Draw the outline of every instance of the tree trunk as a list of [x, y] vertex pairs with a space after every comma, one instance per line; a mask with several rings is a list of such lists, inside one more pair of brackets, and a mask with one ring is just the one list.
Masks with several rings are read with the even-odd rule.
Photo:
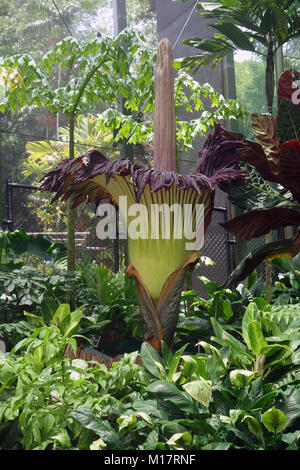
[[266, 69], [266, 88], [267, 108], [269, 113], [272, 114], [273, 110], [273, 106], [275, 86], [275, 77], [274, 79], [275, 71], [275, 67], [274, 54], [275, 56], [273, 41], [270, 32], [269, 37], [269, 41], [267, 58]]

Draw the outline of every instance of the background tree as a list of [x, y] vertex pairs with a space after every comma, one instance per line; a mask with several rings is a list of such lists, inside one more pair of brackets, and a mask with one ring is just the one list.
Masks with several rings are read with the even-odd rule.
[[[23, 74], [24, 86], [20, 89], [14, 89], [6, 95], [0, 106], [2, 113], [7, 109], [14, 111], [29, 106], [36, 106], [43, 109], [48, 109], [52, 113], [64, 113], [68, 120], [69, 128], [69, 158], [74, 159], [74, 128], [75, 116], [83, 113], [83, 111], [94, 107], [96, 103], [101, 103], [117, 102], [119, 96], [129, 89], [132, 93], [127, 95], [126, 105], [128, 109], [136, 107], [136, 99], [134, 90], [142, 71], [147, 77], [147, 69], [152, 70], [152, 62], [145, 42], [137, 33], [126, 31], [114, 39], [106, 38], [97, 39], [86, 44], [71, 37], [63, 40], [46, 54], [42, 58], [38, 63], [29, 55], [13, 56], [2, 60], [3, 65], [16, 68]], [[75, 269], [74, 212], [71, 208], [72, 203], [70, 200], [68, 212], [68, 268], [71, 272]], [[65, 72], [66, 81], [58, 86], [52, 79], [52, 73], [58, 62]], [[151, 103], [151, 87], [144, 88], [144, 94], [140, 99]]]
[[208, 19], [212, 19], [211, 27], [216, 30], [215, 36], [210, 39], [193, 38], [184, 40], [184, 44], [194, 47], [204, 52], [181, 60], [181, 65], [196, 70], [203, 65], [210, 65], [214, 66], [228, 54], [238, 50], [248, 51], [262, 56], [265, 60], [265, 86], [267, 106], [268, 111], [272, 114], [275, 88], [275, 55], [282, 46], [292, 39], [300, 36], [300, 3], [296, 0], [221, 0], [217, 3], [213, 2], [207, 3], [197, 2], [197, 8], [204, 10], [201, 15]]
[[265, 74], [265, 66], [263, 61], [254, 56], [253, 58], [240, 61], [235, 61], [235, 67], [236, 93], [237, 99], [247, 110], [250, 114], [243, 121], [239, 121], [239, 131], [249, 138], [253, 137], [251, 122], [251, 114], [261, 112], [259, 113], [267, 112], [267, 106], [265, 102], [265, 91], [263, 87], [258, 87], [256, 83], [263, 83]]

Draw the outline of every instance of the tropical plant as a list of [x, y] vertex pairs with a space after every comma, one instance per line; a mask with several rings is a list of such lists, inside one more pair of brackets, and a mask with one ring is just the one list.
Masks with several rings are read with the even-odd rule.
[[216, 35], [209, 39], [193, 38], [184, 40], [183, 43], [196, 48], [203, 52], [181, 60], [179, 65], [197, 70], [200, 66], [212, 64], [213, 67], [228, 54], [238, 50], [248, 51], [264, 57], [266, 61], [265, 77], [266, 97], [268, 111], [272, 114], [275, 85], [275, 55], [282, 46], [292, 39], [300, 36], [299, 2], [294, 0], [267, 0], [263, 2], [259, 0], [221, 0], [217, 2], [197, 2], [197, 7], [202, 10], [201, 15], [205, 18], [215, 20], [210, 26], [217, 31]]
[[102, 328], [101, 334], [113, 336], [123, 334], [141, 336], [140, 316], [138, 314], [138, 305], [134, 281], [125, 274], [125, 268], [121, 268], [118, 273], [114, 273], [105, 267], [99, 265], [94, 261], [83, 251], [81, 260], [78, 266], [78, 276], [76, 281], [78, 288], [75, 298], [76, 305], [85, 305], [87, 314], [97, 322], [107, 320], [108, 324], [107, 328]]
[[[219, 449], [278, 450], [297, 449], [299, 438], [297, 423], [299, 416], [299, 377], [296, 356], [288, 368], [278, 369], [275, 383], [270, 380], [271, 374], [262, 376], [251, 370], [237, 372], [235, 364], [245, 362], [244, 348], [239, 351], [240, 341], [218, 328], [216, 347], [207, 343], [202, 345], [204, 352], [190, 356], [185, 353], [185, 347], [172, 353], [163, 342], [161, 355], [147, 343], [143, 344], [140, 353], [143, 366], [137, 364], [137, 352], [126, 354], [109, 369], [103, 364], [98, 363], [97, 367], [82, 360], [71, 360], [64, 356], [65, 346], [69, 344], [76, 348], [75, 337], [81, 312], [73, 313], [63, 305], [56, 316], [57, 323], [37, 328], [11, 352], [0, 356], [0, 450], [133, 450], [215, 450]], [[264, 318], [265, 313], [261, 312], [254, 321], [248, 311], [247, 331], [253, 348], [252, 323], [259, 322], [263, 328], [273, 325], [278, 336], [278, 323], [282, 334], [289, 342], [299, 327], [299, 319], [273, 312], [273, 317]], [[265, 338], [271, 345], [273, 338]], [[249, 349], [249, 357], [254, 358], [253, 353]], [[217, 341], [224, 341], [226, 345], [220, 345]]]
[[59, 243], [53, 243], [50, 237], [41, 234], [35, 235], [27, 235], [24, 230], [22, 229], [11, 232], [0, 230], [0, 271], [5, 272], [9, 272], [26, 265], [26, 263], [22, 257], [23, 256], [34, 255], [39, 261], [52, 268], [61, 261], [63, 261], [66, 254], [66, 250], [64, 245]]
[[7, 66], [1, 66], [0, 69], [0, 96], [5, 94], [6, 91], [9, 90], [16, 88], [20, 89], [24, 84], [23, 83], [22, 77], [19, 72], [15, 69]]
[[275, 259], [271, 262], [277, 270], [277, 280], [275, 280], [273, 288], [273, 296], [274, 304], [279, 305], [300, 303], [300, 278], [299, 259], [300, 257], [298, 253], [294, 258], [290, 260], [279, 259]]
[[[141, 330], [134, 282], [126, 276], [123, 269], [116, 274], [111, 272], [108, 268], [98, 265], [83, 251], [81, 260], [74, 273], [69, 273], [66, 269], [66, 251], [64, 245], [54, 243], [46, 236], [29, 236], [22, 230], [14, 232], [2, 232], [2, 250], [0, 266], [0, 335], [5, 341], [8, 351], [21, 339], [29, 335], [28, 323], [38, 326], [45, 325], [50, 325], [57, 309], [65, 300], [68, 291], [73, 288], [74, 284], [77, 286], [74, 298], [74, 305], [77, 309], [84, 305], [80, 331], [87, 335], [89, 341], [98, 342], [100, 336], [104, 334], [113, 334], [117, 331], [131, 335], [141, 336]], [[32, 256], [30, 265], [28, 265], [28, 255]], [[36, 266], [32, 267], [34, 258]]]
[[[244, 354], [237, 350], [237, 343], [228, 339], [225, 346], [219, 349], [204, 342], [205, 353], [193, 355], [184, 355], [185, 345], [173, 355], [163, 342], [161, 356], [147, 342], [142, 345], [140, 355], [143, 362], [143, 374], [139, 376], [144, 385], [134, 394], [135, 400], [116, 420], [120, 448], [124, 446], [146, 450], [157, 449], [194, 449], [201, 450], [252, 449], [297, 448], [298, 431], [294, 431], [299, 413], [292, 404], [293, 400], [300, 401], [296, 396], [298, 379], [290, 373], [289, 379], [283, 375], [277, 385], [267, 384], [264, 377], [252, 371], [242, 371], [232, 370], [231, 356], [236, 357]], [[101, 414], [85, 407], [81, 407], [70, 414], [86, 429], [93, 429], [102, 441], [102, 448], [114, 449], [116, 444], [116, 428], [110, 423], [101, 421]], [[145, 422], [151, 432], [147, 438], [144, 432]], [[107, 434], [107, 430], [114, 431], [114, 439], [110, 439]], [[298, 368], [294, 366], [295, 373]]]
[[[72, 37], [64, 39], [57, 44], [36, 63], [32, 57], [28, 55], [9, 57], [1, 60], [1, 65], [15, 68], [22, 74], [25, 86], [18, 90], [14, 89], [7, 93], [1, 104], [0, 109], [3, 113], [7, 109], [17, 110], [26, 106], [36, 106], [49, 109], [53, 113], [63, 113], [67, 116], [69, 123], [69, 152], [68, 157], [71, 161], [74, 157], [74, 126], [76, 116], [100, 102], [105, 103], [116, 102], [121, 95], [129, 88], [129, 80], [131, 85], [132, 94], [128, 95], [126, 105], [128, 109], [136, 108], [136, 98], [134, 90], [139, 79], [141, 67], [143, 71], [143, 76], [151, 76], [153, 68], [145, 41], [137, 33], [125, 31], [115, 38], [101, 38], [85, 44]], [[70, 205], [67, 210], [68, 236], [68, 269], [73, 272], [75, 268], [75, 244], [74, 240], [75, 224], [74, 212]], [[51, 79], [52, 70], [57, 68], [57, 63], [60, 63], [61, 69], [67, 71], [65, 83], [61, 83], [58, 87], [53, 86]], [[152, 92], [151, 88], [144, 87], [142, 99], [148, 99]]]
[[[154, 66], [155, 54], [149, 50], [146, 40], [133, 30], [125, 30], [115, 38], [103, 38], [84, 44], [72, 37], [63, 39], [37, 63], [29, 55], [9, 57], [1, 60], [1, 64], [17, 69], [22, 75], [25, 86], [18, 90], [14, 89], [7, 93], [0, 105], [0, 111], [21, 109], [25, 106], [37, 106], [43, 109], [47, 109], [52, 113], [63, 113], [69, 120], [69, 148], [68, 157], [71, 161], [75, 155], [75, 117], [99, 103], [109, 106], [100, 119], [107, 133], [108, 128], [115, 136], [114, 142], [122, 140], [128, 143], [137, 143], [151, 135], [151, 127], [142, 121], [143, 115], [148, 116], [153, 111], [154, 93]], [[200, 87], [185, 75], [179, 80], [176, 92], [178, 103], [190, 109], [203, 109], [202, 101], [197, 97]], [[201, 95], [211, 97], [212, 107], [219, 106], [221, 110], [216, 110], [215, 120], [221, 120], [228, 116], [239, 118], [244, 112], [239, 105], [229, 101], [225, 101], [223, 97], [216, 94], [209, 86], [201, 88]], [[213, 115], [209, 114], [187, 125], [179, 125], [179, 139], [184, 147], [191, 145], [191, 139], [187, 137], [192, 132], [193, 138], [204, 131], [212, 122]], [[68, 238], [68, 270], [75, 270], [74, 210], [69, 206], [67, 210]], [[60, 63], [61, 70], [66, 72], [65, 82], [54, 88], [51, 79], [52, 73], [57, 67], [57, 63]], [[182, 90], [185, 83], [192, 87], [192, 100], [188, 103], [185, 95]], [[125, 113], [121, 114], [115, 110], [121, 96], [124, 100]]]
[[[58, 140], [36, 141], [26, 143], [26, 151], [29, 155], [22, 165], [23, 169], [22, 173], [28, 185], [38, 185], [43, 174], [48, 171], [62, 160], [68, 158], [69, 148], [69, 128], [60, 127], [58, 130]], [[74, 153], [75, 157], [84, 153], [87, 147], [108, 147], [111, 143], [113, 135], [106, 128], [104, 132], [99, 128], [98, 122], [95, 116], [88, 114], [87, 116], [79, 115], [76, 118], [74, 133], [75, 146]], [[55, 231], [65, 226], [65, 218], [66, 216], [63, 204], [56, 203], [50, 206], [50, 195], [33, 192], [28, 197], [28, 207], [32, 213], [36, 215], [38, 222], [42, 227], [50, 230]], [[118, 156], [120, 152], [113, 152], [112, 157]], [[84, 222], [88, 224], [88, 216]]]
[[[161, 98], [156, 100], [155, 115], [157, 119], [155, 123], [154, 170], [141, 168], [127, 159], [110, 161], [97, 151], [90, 151], [75, 160], [63, 162], [43, 177], [41, 189], [56, 193], [55, 198], [62, 196], [66, 199], [72, 196], [75, 207], [87, 198], [97, 204], [104, 198], [120, 205], [120, 211], [125, 221], [133, 222], [134, 216], [127, 214], [127, 206], [142, 202], [146, 211], [139, 217], [141, 225], [140, 233], [129, 238], [129, 251], [131, 264], [126, 273], [135, 277], [140, 306], [144, 324], [144, 337], [159, 348], [162, 339], [171, 344], [178, 317], [178, 311], [181, 291], [187, 267], [192, 266], [198, 259], [196, 252], [189, 253], [185, 246], [192, 232], [179, 235], [175, 228], [175, 217], [170, 218], [171, 226], [169, 238], [165, 234], [165, 222], [160, 225], [166, 215], [158, 213], [159, 226], [151, 228], [150, 214], [152, 204], [166, 203], [171, 207], [176, 203], [183, 210], [184, 204], [189, 203], [193, 208], [190, 214], [189, 226], [195, 234], [196, 221], [201, 222], [196, 212], [196, 205], [203, 204], [204, 211], [203, 216], [205, 230], [210, 222], [214, 186], [218, 182], [242, 178], [242, 171], [212, 172], [209, 176], [195, 172], [185, 176], [176, 173], [175, 109], [173, 87], [173, 63], [169, 40], [162, 40], [159, 46], [158, 61], [156, 72], [156, 88]], [[126, 207], [120, 204], [120, 196], [126, 196]], [[157, 86], [161, 79], [161, 89]], [[152, 233], [149, 238], [149, 226]]]
[[[297, 89], [293, 88], [294, 79], [293, 70], [288, 70], [280, 77], [278, 87], [278, 98], [279, 102], [278, 113], [276, 117], [269, 114], [252, 114], [252, 121], [253, 132], [257, 142], [248, 141], [242, 134], [230, 132], [217, 125], [214, 135], [208, 138], [200, 155], [197, 169], [200, 173], [214, 170], [218, 167], [222, 168], [226, 166], [235, 169], [244, 170], [246, 177], [246, 183], [223, 184], [219, 185], [228, 195], [231, 202], [247, 212], [221, 225], [236, 236], [246, 240], [264, 235], [275, 229], [298, 226], [300, 221], [299, 202], [299, 137], [298, 132], [299, 126], [300, 108], [292, 100]], [[294, 237], [267, 244], [249, 254], [236, 268], [223, 285], [229, 287], [235, 285], [249, 275], [262, 261], [280, 257], [291, 258], [298, 254], [300, 246], [299, 241], [299, 233]], [[228, 159], [221, 161], [220, 151], [228, 151]], [[232, 154], [237, 145], [241, 145], [236, 154]]]

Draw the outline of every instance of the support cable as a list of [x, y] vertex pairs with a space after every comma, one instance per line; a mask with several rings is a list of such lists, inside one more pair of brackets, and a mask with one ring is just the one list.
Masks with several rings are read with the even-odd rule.
[[70, 35], [70, 36], [74, 37], [69, 27], [56, 3], [55, 0], [52, 0], [52, 2], [56, 9], [61, 19], [67, 30]]
[[186, 28], [191, 18], [191, 17], [195, 10], [197, 5], [197, 1], [196, 1], [191, 10], [186, 21], [177, 38], [172, 48], [172, 50], [174, 50], [178, 42]]

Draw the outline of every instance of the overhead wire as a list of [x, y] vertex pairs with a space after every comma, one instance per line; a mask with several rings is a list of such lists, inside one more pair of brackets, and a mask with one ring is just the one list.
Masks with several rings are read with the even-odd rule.
[[52, 0], [52, 2], [56, 9], [61, 19], [67, 30], [70, 35], [70, 36], [74, 37], [69, 27], [62, 14], [55, 1], [56, 0]]

